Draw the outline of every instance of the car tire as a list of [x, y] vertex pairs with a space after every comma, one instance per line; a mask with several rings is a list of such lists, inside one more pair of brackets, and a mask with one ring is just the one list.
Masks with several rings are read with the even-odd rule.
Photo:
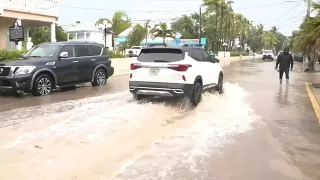
[[51, 94], [53, 90], [54, 86], [54, 82], [51, 76], [47, 74], [41, 74], [35, 79], [32, 90], [32, 94], [35, 96], [45, 96]]
[[104, 69], [101, 68], [97, 70], [96, 71], [94, 75], [94, 79], [92, 83], [91, 81], [92, 86], [101, 86], [106, 85], [108, 77], [107, 71]]
[[193, 106], [197, 106], [201, 101], [202, 97], [202, 87], [201, 83], [197, 81], [194, 85], [193, 90], [191, 97], [189, 97], [190, 99], [190, 101]]
[[223, 94], [224, 90], [223, 85], [223, 76], [224, 75], [220, 74], [218, 80], [218, 84], [216, 88], [216, 90], [219, 94]]

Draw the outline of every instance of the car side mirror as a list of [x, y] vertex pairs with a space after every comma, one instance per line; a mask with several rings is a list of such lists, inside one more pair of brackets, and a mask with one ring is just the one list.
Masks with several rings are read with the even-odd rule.
[[213, 63], [219, 63], [219, 61], [213, 53], [211, 56], [210, 54], [210, 58], [211, 58]]
[[210, 56], [211, 61], [214, 62], [215, 62], [215, 56], [216, 55], [212, 54]]
[[68, 58], [68, 52], [61, 52], [59, 56], [61, 58]]

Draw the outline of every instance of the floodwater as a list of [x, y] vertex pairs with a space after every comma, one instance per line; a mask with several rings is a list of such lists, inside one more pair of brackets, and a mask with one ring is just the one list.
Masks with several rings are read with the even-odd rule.
[[154, 102], [136, 103], [128, 92], [127, 75], [110, 78], [109, 86], [100, 88], [85, 87], [67, 92], [58, 92], [44, 99], [29, 97], [22, 99], [3, 97], [0, 112], [0, 179], [13, 180], [29, 179], [64, 180], [98, 180], [103, 179], [128, 180], [150, 180], [154, 179], [179, 180], [227, 180], [231, 179], [262, 180], [277, 179], [281, 180], [302, 179], [319, 180], [320, 176], [319, 168], [320, 162], [320, 130], [302, 82], [312, 79], [309, 74], [300, 74], [298, 65], [292, 75], [291, 85], [279, 87], [276, 73], [273, 69], [274, 63], [257, 61], [237, 63], [225, 69], [225, 94], [221, 96], [210, 94], [204, 94], [202, 103], [196, 108], [180, 108], [179, 103], [167, 102]]

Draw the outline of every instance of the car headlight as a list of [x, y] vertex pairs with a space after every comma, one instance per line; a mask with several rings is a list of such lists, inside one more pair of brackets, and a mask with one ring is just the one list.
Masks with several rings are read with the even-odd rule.
[[22, 66], [18, 67], [18, 68], [15, 72], [14, 74], [17, 75], [24, 75], [29, 74], [37, 67], [33, 66]]

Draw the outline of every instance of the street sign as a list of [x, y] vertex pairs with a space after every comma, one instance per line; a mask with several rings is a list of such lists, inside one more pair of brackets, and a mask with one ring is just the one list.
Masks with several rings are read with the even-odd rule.
[[9, 40], [15, 42], [15, 43], [17, 46], [20, 41], [24, 41], [24, 31], [23, 26], [21, 26], [17, 23], [15, 23], [15, 25], [11, 27], [9, 27]]

